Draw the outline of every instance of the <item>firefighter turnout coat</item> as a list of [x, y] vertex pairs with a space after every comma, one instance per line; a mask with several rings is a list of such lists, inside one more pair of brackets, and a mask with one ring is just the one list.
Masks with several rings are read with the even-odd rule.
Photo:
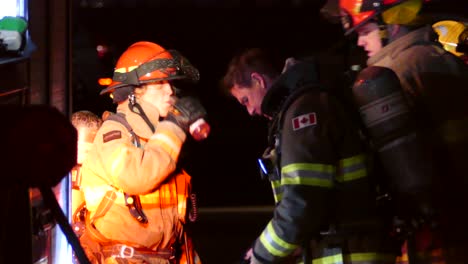
[[[132, 135], [123, 123], [112, 120], [104, 121], [95, 138], [94, 143], [82, 167], [82, 189], [84, 193], [90, 221], [106, 243], [122, 244], [134, 247], [155, 250], [171, 248], [182, 235], [182, 225], [185, 220], [186, 203], [190, 187], [190, 176], [182, 170], [178, 169], [176, 165], [182, 145], [186, 137], [185, 133], [173, 123], [165, 121], [159, 122], [159, 115], [157, 109], [148, 103], [138, 101], [155, 128], [154, 134], [141, 116], [132, 112], [126, 102], [118, 105], [116, 112], [123, 115], [141, 143], [140, 147], [134, 145]], [[134, 197], [139, 197], [142, 210], [147, 219], [147, 223], [139, 221], [132, 215], [126, 203], [131, 203]], [[125, 199], [125, 194], [133, 197], [129, 199]]]
[[383, 222], [377, 216], [375, 205], [375, 198], [369, 178], [365, 149], [359, 136], [357, 128], [340, 102], [332, 95], [319, 86], [314, 76], [315, 66], [300, 62], [284, 72], [268, 91], [262, 104], [262, 111], [274, 117], [270, 125], [270, 141], [274, 149], [267, 151], [277, 169], [267, 175], [271, 182], [276, 203], [273, 217], [255, 242], [253, 250], [254, 263], [297, 263], [288, 261], [302, 249], [303, 255], [312, 247], [311, 258], [320, 263], [353, 263], [350, 261], [366, 261], [366, 263], [393, 263], [395, 258], [390, 249], [384, 250], [385, 239]]
[[[468, 174], [466, 168], [468, 157], [468, 67], [462, 60], [451, 53], [444, 50], [436, 40], [437, 36], [430, 25], [412, 31], [389, 43], [367, 61], [368, 66], [379, 66], [391, 68], [398, 76], [411, 110], [415, 115], [418, 127], [424, 137], [425, 145], [430, 147], [433, 160], [426, 163], [433, 163], [438, 170], [438, 176], [429, 190], [433, 205], [438, 216], [438, 225], [445, 237], [443, 238], [446, 242], [460, 245], [460, 241], [464, 241], [464, 246], [468, 244], [466, 237], [468, 218], [467, 214], [460, 214], [459, 202], [466, 200], [466, 190], [468, 186]], [[402, 166], [400, 163], [394, 166]]]

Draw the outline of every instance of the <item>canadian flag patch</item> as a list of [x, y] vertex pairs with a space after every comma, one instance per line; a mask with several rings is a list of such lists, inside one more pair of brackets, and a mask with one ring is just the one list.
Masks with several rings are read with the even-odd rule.
[[312, 113], [310, 113], [298, 116], [292, 119], [292, 124], [294, 132], [295, 131], [302, 128], [317, 124], [316, 113], [314, 112]]

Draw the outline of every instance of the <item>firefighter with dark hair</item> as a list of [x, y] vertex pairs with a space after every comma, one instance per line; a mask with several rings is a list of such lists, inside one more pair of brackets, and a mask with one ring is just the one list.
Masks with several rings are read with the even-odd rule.
[[100, 94], [110, 94], [117, 106], [117, 112], [107, 116], [97, 133], [93, 143], [81, 168], [81, 189], [84, 194], [87, 209], [84, 234], [79, 239], [93, 263], [149, 263], [154, 264], [187, 263], [192, 264], [201, 263], [197, 255], [191, 248], [190, 236], [186, 234], [185, 226], [187, 219], [187, 204], [191, 191], [191, 177], [178, 164], [180, 151], [195, 122], [205, 117], [206, 111], [198, 100], [192, 97], [177, 98], [174, 89], [173, 80], [199, 81], [199, 72], [181, 54], [173, 50], [167, 50], [156, 43], [141, 41], [131, 45], [118, 59], [114, 72], [113, 83]]
[[321, 85], [316, 68], [317, 64], [312, 60], [287, 59], [283, 74], [274, 67], [270, 56], [260, 49], [249, 49], [231, 60], [223, 80], [223, 88], [248, 110], [250, 115], [264, 116], [270, 120], [269, 129], [269, 146], [260, 161], [263, 174], [271, 183], [276, 204], [273, 217], [255, 241], [244, 259], [249, 263], [297, 263], [301, 260], [305, 263], [357, 263], [361, 261], [367, 263], [394, 263], [397, 247], [387, 235], [389, 228], [377, 211], [375, 204], [375, 194], [371, 185], [372, 177], [368, 170], [366, 150], [349, 113], [338, 99]]
[[[438, 36], [434, 30], [438, 30], [440, 34], [443, 29], [434, 27], [423, 19], [424, 4], [423, 0], [340, 0], [343, 25], [347, 35], [354, 33], [358, 34], [357, 45], [363, 47], [368, 54], [367, 69], [363, 70], [355, 84], [354, 91], [360, 101], [361, 113], [369, 129], [372, 140], [391, 184], [389, 194], [396, 209], [394, 213], [398, 220], [396, 230], [406, 229], [408, 256], [404, 256], [401, 260], [413, 263], [437, 261], [442, 257], [449, 263], [463, 263], [468, 258], [466, 250], [468, 243], [466, 236], [468, 217], [465, 213], [461, 213], [458, 204], [466, 199], [466, 190], [468, 183], [465, 165], [468, 160], [468, 70], [467, 65], [453, 53], [444, 49], [439, 41], [444, 40], [444, 35]], [[388, 69], [394, 72], [398, 81], [388, 81], [390, 75]], [[374, 91], [367, 94], [366, 89]]]

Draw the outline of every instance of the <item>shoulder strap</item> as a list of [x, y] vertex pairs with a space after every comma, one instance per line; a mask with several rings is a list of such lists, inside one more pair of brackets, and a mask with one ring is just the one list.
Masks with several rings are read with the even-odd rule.
[[[148, 222], [147, 218], [142, 209], [140, 201], [140, 197], [137, 195], [130, 195], [124, 192], [123, 192], [125, 200], [125, 204], [128, 208], [131, 215], [139, 222], [144, 224]], [[131, 135], [133, 143], [136, 147], [141, 147], [140, 141], [133, 129], [125, 118], [125, 114], [118, 112], [109, 116], [106, 120], [110, 120], [118, 122], [125, 126]]]
[[123, 125], [124, 125], [131, 135], [132, 137], [133, 144], [138, 147], [140, 147], [140, 141], [138, 137], [133, 130], [133, 129], [128, 122], [125, 117], [125, 114], [118, 112], [119, 113], [114, 113], [108, 116], [106, 120], [110, 120], [121, 123]]

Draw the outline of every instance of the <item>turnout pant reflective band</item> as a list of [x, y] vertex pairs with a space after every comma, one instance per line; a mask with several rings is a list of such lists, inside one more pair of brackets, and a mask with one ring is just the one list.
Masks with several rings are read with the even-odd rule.
[[[395, 260], [395, 256], [391, 255], [382, 254], [374, 253], [355, 253], [351, 254], [344, 254], [346, 255], [338, 254], [321, 258], [313, 259], [311, 264], [371, 264], [369, 263], [376, 264], [393, 264]], [[307, 263], [299, 262], [302, 264], [309, 264]]]

